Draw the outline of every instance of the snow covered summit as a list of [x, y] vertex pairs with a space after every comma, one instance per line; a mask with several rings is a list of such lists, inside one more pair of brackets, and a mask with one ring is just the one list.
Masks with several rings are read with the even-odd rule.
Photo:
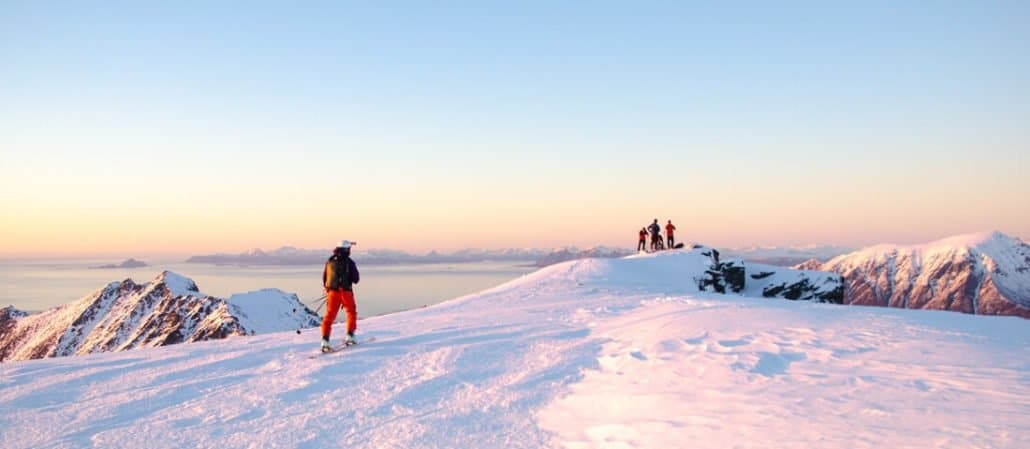
[[33, 315], [17, 314], [15, 310], [0, 315], [0, 360], [18, 360], [117, 351], [148, 346], [156, 346], [221, 338], [231, 335], [247, 335], [311, 327], [319, 323], [318, 317], [304, 306], [295, 295], [272, 289], [236, 295], [226, 300], [203, 294], [192, 280], [169, 271], [165, 271], [149, 282], [138, 285], [130, 279], [112, 283], [74, 302]]
[[[377, 340], [330, 355], [318, 354], [318, 331], [290, 332], [90, 356], [0, 363], [0, 448], [15, 449], [43, 447], [146, 448], [216, 447], [469, 449], [476, 448], [809, 448], [832, 449], [1030, 447], [1030, 424], [1025, 398], [1030, 397], [1030, 328], [1023, 319], [895, 309], [854, 307], [700, 291], [692, 276], [713, 267], [700, 249], [614, 259], [588, 259], [554, 265], [486, 291], [423, 309], [360, 320], [358, 336]], [[746, 284], [741, 292], [762, 292], [764, 286]]]
[[1030, 318], [1030, 246], [1019, 239], [995, 231], [954, 236], [922, 245], [877, 245], [835, 258], [824, 264], [808, 262], [804, 267], [840, 273], [846, 281], [846, 302], [850, 304], [922, 309], [950, 310], [973, 314], [996, 315], [1012, 315]]

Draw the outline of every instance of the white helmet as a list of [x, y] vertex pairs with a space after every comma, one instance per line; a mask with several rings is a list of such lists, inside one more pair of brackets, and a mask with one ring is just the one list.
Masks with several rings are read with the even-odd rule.
[[339, 244], [335, 247], [339, 248], [350, 249], [351, 247], [354, 243], [353, 243], [348, 240], [343, 240], [339, 242]]

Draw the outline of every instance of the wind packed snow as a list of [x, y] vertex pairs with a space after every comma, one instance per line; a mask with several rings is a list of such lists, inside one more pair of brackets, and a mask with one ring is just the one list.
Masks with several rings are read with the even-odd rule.
[[0, 364], [0, 447], [218, 448], [632, 448], [1030, 448], [1030, 328], [1022, 318], [986, 317], [943, 312], [854, 307], [696, 292], [696, 283], [686, 275], [706, 263], [697, 252], [678, 251], [619, 259], [589, 259], [555, 265], [493, 289], [425, 309], [361, 320], [358, 335], [377, 339], [332, 355], [317, 355], [317, 329], [113, 353]]

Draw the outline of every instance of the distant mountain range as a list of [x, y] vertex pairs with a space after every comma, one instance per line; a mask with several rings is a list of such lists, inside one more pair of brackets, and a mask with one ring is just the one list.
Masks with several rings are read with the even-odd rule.
[[[569, 260], [592, 257], [621, 257], [635, 253], [629, 249], [606, 247], [597, 247], [586, 249], [572, 247], [553, 249], [504, 249], [498, 250], [466, 249], [448, 253], [433, 251], [423, 254], [416, 254], [395, 250], [378, 249], [354, 251], [353, 258], [361, 264], [379, 265], [402, 264], [458, 263], [492, 261], [524, 262], [540, 267]], [[269, 251], [256, 249], [236, 254], [220, 254], [192, 256], [187, 259], [186, 263], [202, 263], [222, 265], [256, 266], [279, 265], [317, 265], [323, 263], [331, 253], [331, 250], [309, 250], [290, 247], [283, 247]]]
[[146, 262], [132, 258], [129, 258], [118, 264], [107, 264], [96, 266], [89, 267], [92, 269], [113, 269], [136, 268], [140, 268], [149, 266]]
[[224, 338], [228, 336], [284, 331], [318, 326], [320, 318], [300, 302], [297, 296], [273, 288], [236, 295], [223, 299], [200, 293], [194, 281], [166, 270], [150, 282], [138, 284], [129, 279], [112, 283], [74, 302], [32, 315], [9, 307], [0, 310], [0, 360], [21, 360], [114, 351]]
[[1030, 319], [1030, 245], [1018, 239], [996, 231], [951, 237], [923, 245], [878, 245], [836, 257], [824, 263], [812, 259], [799, 265], [795, 268], [834, 272], [842, 275], [845, 281], [845, 303], [849, 304], [919, 309], [949, 310], [973, 314], [996, 315], [1013, 315]]
[[824, 262], [840, 255], [851, 252], [855, 249], [849, 247], [833, 245], [810, 245], [794, 247], [761, 247], [757, 246], [727, 249], [724, 253], [726, 257], [738, 258], [753, 262], [781, 266], [793, 266], [812, 259], [820, 262]]
[[[494, 250], [468, 249], [447, 253], [433, 251], [423, 254], [414, 254], [397, 250], [382, 249], [360, 250], [355, 249], [352, 254], [354, 259], [363, 264], [380, 265], [401, 264], [450, 263], [493, 261], [534, 261], [550, 253], [552, 250], [534, 249], [510, 249]], [[256, 249], [236, 254], [224, 254], [200, 255], [189, 257], [186, 263], [201, 263], [225, 265], [259, 266], [264, 265], [317, 265], [323, 263], [333, 253], [331, 249], [308, 250], [291, 247], [283, 247], [268, 251]]]
[[635, 254], [635, 251], [629, 249], [599, 246], [597, 247], [581, 250], [575, 247], [562, 248], [553, 250], [549, 253], [537, 259], [533, 265], [536, 267], [543, 267], [566, 261], [590, 258], [617, 258]]
[[[514, 248], [497, 250], [479, 249], [467, 249], [451, 252], [431, 251], [420, 255], [398, 250], [381, 249], [357, 250], [353, 252], [354, 259], [362, 264], [379, 265], [403, 264], [457, 263], [492, 261], [530, 262], [533, 266], [540, 267], [570, 260], [599, 257], [603, 258], [622, 257], [636, 253], [633, 249], [601, 246], [584, 249], [572, 246], [552, 249], [526, 248]], [[317, 265], [323, 263], [331, 253], [332, 249], [300, 249], [288, 246], [272, 250], [255, 249], [235, 254], [222, 253], [189, 257], [185, 262], [223, 265], [253, 266], [296, 265]], [[755, 247], [725, 250], [725, 256], [743, 259], [752, 262], [783, 266], [792, 266], [810, 259], [826, 261], [838, 255], [850, 252], [850, 248], [838, 246], [808, 246], [804, 247]]]

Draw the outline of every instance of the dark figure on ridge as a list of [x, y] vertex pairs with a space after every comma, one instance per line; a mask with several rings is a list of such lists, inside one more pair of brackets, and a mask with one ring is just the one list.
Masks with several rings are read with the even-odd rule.
[[661, 242], [660, 227], [656, 218], [653, 222], [648, 228], [651, 234], [651, 247], [652, 251], [657, 251]]

